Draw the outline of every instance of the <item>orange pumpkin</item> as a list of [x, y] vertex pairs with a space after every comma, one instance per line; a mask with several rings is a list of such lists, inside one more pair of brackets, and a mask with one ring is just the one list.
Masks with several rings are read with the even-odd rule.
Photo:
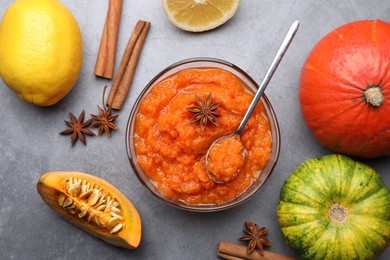
[[311, 52], [302, 68], [299, 91], [300, 106], [305, 121], [312, 132], [322, 145], [336, 152], [358, 157], [371, 158], [390, 155], [390, 23], [378, 20], [364, 20], [346, 24], [336, 29], [321, 39]]

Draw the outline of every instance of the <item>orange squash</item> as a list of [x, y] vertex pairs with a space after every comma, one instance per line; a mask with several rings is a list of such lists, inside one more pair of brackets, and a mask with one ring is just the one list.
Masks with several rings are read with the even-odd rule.
[[108, 182], [95, 176], [79, 172], [49, 172], [42, 175], [37, 184], [37, 189], [42, 198], [49, 206], [53, 210], [58, 214], [75, 225], [95, 236], [113, 245], [125, 248], [132, 249], [138, 247], [141, 239], [141, 220], [138, 211], [134, 206], [121, 192]]
[[300, 106], [305, 121], [312, 132], [322, 145], [336, 152], [358, 157], [371, 158], [390, 155], [390, 23], [378, 20], [366, 20], [349, 23], [338, 28], [321, 39], [311, 52], [302, 68], [299, 91]]

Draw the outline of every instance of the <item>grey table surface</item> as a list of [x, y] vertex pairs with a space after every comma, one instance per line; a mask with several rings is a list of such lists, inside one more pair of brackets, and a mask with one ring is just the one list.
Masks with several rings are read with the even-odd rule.
[[[61, 0], [72, 11], [80, 26], [83, 39], [83, 66], [78, 82], [70, 93], [58, 104], [45, 108], [34, 106], [21, 100], [0, 80], [0, 141], [1, 145], [0, 158], [0, 259], [216, 259], [218, 241], [223, 240], [237, 244], [246, 220], [250, 220], [269, 228], [268, 238], [272, 241], [271, 251], [293, 256], [294, 254], [283, 241], [276, 218], [276, 208], [280, 189], [286, 179], [298, 165], [306, 159], [332, 153], [317, 142], [306, 127], [301, 116], [297, 96], [300, 69], [310, 50], [325, 34], [347, 22], [363, 19], [379, 19], [390, 21], [390, 4], [388, 0], [328, 1], [243, 0], [235, 16], [223, 26], [207, 33], [195, 34], [182, 31], [171, 24], [165, 16], [160, 0], [144, 1], [124, 0], [119, 36], [116, 64], [117, 68], [132, 30], [137, 20], [142, 19], [151, 21], [152, 25], [141, 56], [130, 93], [117, 121], [120, 128], [112, 137], [89, 138], [85, 147], [79, 142], [71, 148], [69, 136], [61, 136], [57, 133], [67, 128], [63, 120], [68, 119], [68, 111], [78, 115], [84, 109], [87, 115], [97, 112], [96, 105], [100, 105], [103, 86], [113, 81], [94, 77], [93, 72], [107, 10], [107, 1], [83, 1]], [[247, 202], [235, 208], [222, 212], [201, 214], [179, 210], [160, 201], [141, 185], [131, 169], [125, 150], [125, 132], [128, 116], [137, 96], [153, 76], [169, 65], [180, 60], [193, 57], [212, 57], [227, 60], [242, 68], [257, 81], [261, 81], [289, 26], [295, 20], [300, 20], [300, 28], [294, 41], [265, 93], [271, 101], [278, 117], [282, 140], [280, 157], [275, 171], [264, 187]], [[42, 173], [58, 170], [83, 171], [104, 178], [121, 190], [137, 207], [142, 218], [143, 236], [139, 248], [133, 251], [116, 248], [82, 231], [60, 218], [46, 206], [36, 191], [36, 183]], [[390, 187], [390, 161], [388, 157], [365, 161], [380, 173], [386, 184]], [[0, 7], [0, 17], [14, 1], [1, 0]], [[377, 259], [390, 259], [389, 248]]]

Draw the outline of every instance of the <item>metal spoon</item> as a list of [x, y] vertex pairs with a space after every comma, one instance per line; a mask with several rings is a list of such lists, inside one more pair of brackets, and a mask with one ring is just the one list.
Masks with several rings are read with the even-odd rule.
[[[221, 137], [214, 141], [209, 148], [206, 154], [206, 171], [210, 179], [216, 183], [222, 184], [228, 182], [232, 181], [234, 178], [230, 180], [226, 181], [216, 179], [214, 175], [208, 170], [209, 160], [209, 152], [213, 147], [221, 142], [221, 140], [232, 137], [237, 135], [239, 139], [239, 137], [261, 97], [264, 91], [271, 79], [279, 64], [287, 50], [294, 37], [299, 26], [299, 21], [295, 21], [291, 26], [284, 39], [265, 76], [253, 99], [240, 124], [235, 132], [229, 135]], [[242, 154], [243, 160], [245, 157], [245, 151], [243, 151]]]

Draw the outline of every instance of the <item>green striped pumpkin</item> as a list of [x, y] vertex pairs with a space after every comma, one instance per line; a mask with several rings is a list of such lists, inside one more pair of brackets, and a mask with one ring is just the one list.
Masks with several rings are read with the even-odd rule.
[[303, 259], [373, 259], [385, 250], [390, 241], [390, 192], [383, 182], [379, 174], [367, 165], [355, 161], [348, 157], [340, 155], [328, 155], [320, 158], [310, 159], [301, 164], [285, 182], [280, 192], [280, 202], [277, 208], [278, 221], [281, 228], [282, 235], [287, 244], [301, 255]]

